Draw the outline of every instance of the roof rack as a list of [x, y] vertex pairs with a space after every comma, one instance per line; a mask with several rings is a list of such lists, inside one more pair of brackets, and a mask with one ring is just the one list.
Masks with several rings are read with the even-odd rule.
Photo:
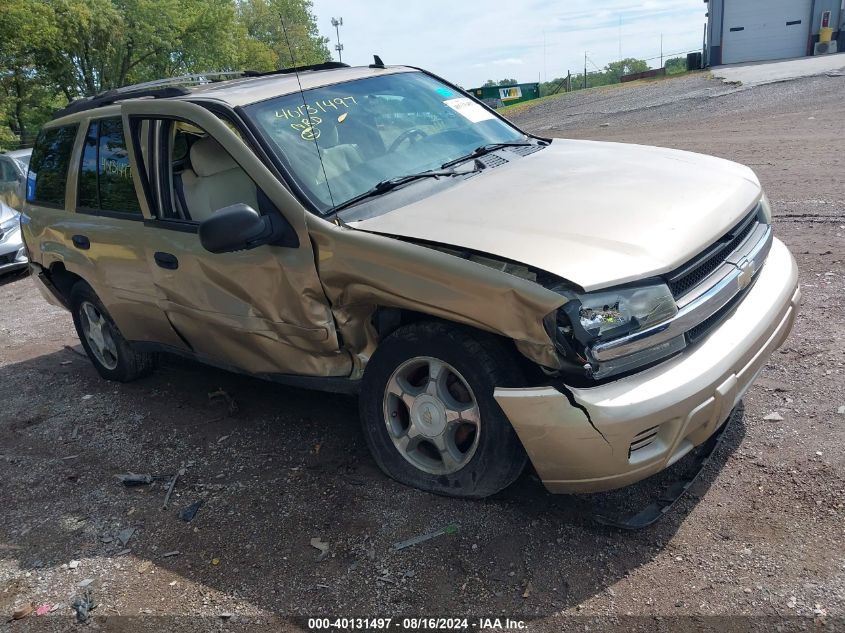
[[135, 84], [103, 92], [96, 95], [75, 100], [62, 109], [53, 114], [53, 119], [109, 105], [123, 100], [143, 97], [162, 98], [190, 95], [187, 86], [194, 86], [241, 78], [263, 77], [281, 74], [290, 74], [300, 72], [328, 70], [342, 68], [349, 68], [348, 64], [330, 61], [323, 63], [264, 72], [249, 70], [196, 73]]
[[349, 68], [349, 65], [341, 62], [327, 61], [322, 63], [288, 68], [271, 71], [266, 71], [262, 72], [250, 70], [243, 71], [241, 76], [248, 77], [255, 77], [270, 76], [280, 74], [291, 74], [299, 72], [328, 70], [344, 68]]

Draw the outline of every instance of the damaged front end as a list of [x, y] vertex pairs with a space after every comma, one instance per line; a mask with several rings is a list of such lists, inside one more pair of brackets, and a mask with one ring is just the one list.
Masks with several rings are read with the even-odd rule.
[[567, 362], [560, 355], [546, 327], [546, 315], [555, 313], [568, 299], [538, 282], [530, 269], [489, 259], [460, 257], [447, 249], [431, 247], [376, 234], [321, 223], [310, 228], [316, 252], [320, 278], [332, 309], [344, 348], [356, 359], [354, 379], [359, 377], [379, 342], [379, 332], [374, 323], [376, 315], [384, 309], [397, 309], [466, 325], [497, 334], [512, 341], [524, 356], [549, 372], [559, 372]]

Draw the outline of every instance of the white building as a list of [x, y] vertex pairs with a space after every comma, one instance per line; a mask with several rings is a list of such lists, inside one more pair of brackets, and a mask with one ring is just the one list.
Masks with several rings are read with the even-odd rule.
[[[711, 66], [747, 62], [791, 58], [845, 50], [845, 0], [703, 0], [708, 4], [707, 45], [707, 64]], [[827, 45], [818, 43], [824, 27], [832, 29], [832, 41]]]

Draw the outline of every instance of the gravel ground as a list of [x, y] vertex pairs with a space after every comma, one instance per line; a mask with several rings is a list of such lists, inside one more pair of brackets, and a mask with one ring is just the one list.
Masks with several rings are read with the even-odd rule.
[[[664, 145], [715, 154], [754, 166], [776, 206], [776, 232], [798, 257], [805, 303], [792, 336], [773, 358], [745, 399], [745, 410], [691, 492], [661, 521], [644, 531], [628, 533], [595, 525], [589, 517], [595, 507], [634, 507], [657, 494], [672, 472], [621, 492], [591, 496], [548, 496], [529, 471], [505, 493], [477, 502], [444, 499], [406, 488], [382, 476], [368, 455], [360, 433], [354, 399], [287, 388], [177, 360], [167, 360], [154, 376], [125, 386], [103, 382], [79, 352], [69, 315], [46, 304], [28, 278], [5, 280], [0, 288], [0, 378], [4, 401], [0, 425], [0, 614], [5, 618], [23, 604], [59, 606], [49, 615], [0, 625], [11, 630], [72, 628], [71, 602], [86, 581], [98, 605], [90, 625], [117, 630], [201, 630], [242, 626], [260, 630], [304, 627], [295, 615], [374, 616], [497, 616], [523, 619], [531, 631], [556, 631], [568, 625], [604, 630], [843, 628], [845, 624], [845, 416], [836, 412], [845, 404], [845, 313], [842, 306], [845, 217], [842, 117], [845, 78], [821, 77], [748, 89], [696, 76], [572, 95], [512, 115], [521, 126], [541, 134]], [[392, 544], [452, 524], [458, 531], [397, 552]], [[114, 476], [128, 472], [154, 474], [154, 483], [128, 489]], [[167, 509], [162, 508], [169, 477], [183, 467]], [[180, 520], [178, 513], [195, 502], [203, 502], [192, 522]], [[315, 537], [329, 545], [325, 559], [310, 541]], [[238, 406], [208, 395], [222, 388]]]

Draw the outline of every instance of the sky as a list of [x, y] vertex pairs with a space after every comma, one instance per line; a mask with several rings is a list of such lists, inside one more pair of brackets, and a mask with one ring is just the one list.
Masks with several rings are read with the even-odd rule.
[[620, 34], [622, 57], [657, 58], [649, 62], [654, 67], [659, 66], [661, 33], [665, 54], [701, 50], [707, 5], [701, 0], [486, 0], [482, 2], [466, 0], [313, 0], [313, 9], [321, 34], [330, 38], [329, 46], [336, 60], [336, 34], [330, 18], [342, 16], [344, 24], [340, 28], [344, 62], [353, 65], [370, 64], [374, 53], [379, 54], [386, 64], [405, 64], [422, 67], [466, 88], [476, 87], [488, 79], [516, 78], [520, 83], [564, 77], [568, 71], [583, 72], [585, 50], [588, 56], [588, 70], [595, 70], [619, 58]]

